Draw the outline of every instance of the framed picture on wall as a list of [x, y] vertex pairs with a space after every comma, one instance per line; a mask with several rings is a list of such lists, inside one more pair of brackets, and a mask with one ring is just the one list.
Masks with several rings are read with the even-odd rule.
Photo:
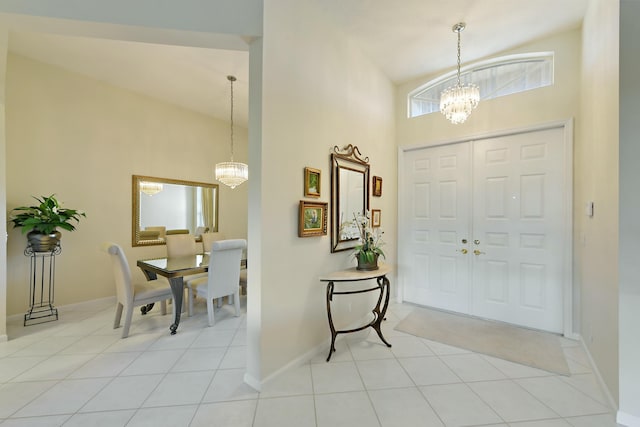
[[381, 223], [381, 210], [377, 209], [372, 209], [371, 224], [372, 228], [375, 228], [380, 227]]
[[381, 197], [382, 193], [382, 178], [378, 176], [373, 176], [373, 186], [372, 184], [373, 189], [372, 192], [374, 197]]
[[318, 202], [312, 202], [301, 200], [299, 206], [299, 237], [306, 237], [326, 235], [327, 233], [327, 209], [328, 203]]
[[321, 172], [320, 170], [308, 167], [304, 167], [304, 197], [320, 197], [321, 193], [320, 184], [321, 186]]

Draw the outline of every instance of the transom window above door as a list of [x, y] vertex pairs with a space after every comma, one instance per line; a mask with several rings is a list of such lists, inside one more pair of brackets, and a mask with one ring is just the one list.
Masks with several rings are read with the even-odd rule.
[[[474, 83], [479, 87], [481, 100], [486, 100], [548, 86], [553, 85], [554, 75], [554, 52], [539, 52], [505, 56], [474, 64], [461, 69], [461, 84]], [[443, 90], [456, 83], [456, 72], [452, 71], [432, 80], [409, 93], [408, 98], [408, 117], [415, 117], [440, 111], [440, 97]]]

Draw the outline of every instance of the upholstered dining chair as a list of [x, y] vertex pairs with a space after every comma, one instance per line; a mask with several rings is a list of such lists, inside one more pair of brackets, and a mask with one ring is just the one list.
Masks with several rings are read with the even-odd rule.
[[[199, 248], [194, 236], [190, 234], [168, 234], [165, 239], [166, 241], [167, 254], [168, 258], [195, 255], [199, 253]], [[183, 278], [184, 283], [187, 284], [192, 280], [208, 277], [206, 273], [201, 273], [197, 274], [185, 276]], [[182, 310], [184, 311], [186, 307], [186, 299], [184, 299], [185, 304]]]
[[147, 226], [144, 231], [157, 231], [158, 233], [158, 238], [160, 239], [164, 239], [166, 235], [166, 227], [164, 226]]
[[[202, 240], [204, 252], [209, 253], [211, 249], [213, 242], [223, 240], [225, 240], [225, 236], [219, 232], [208, 232], [203, 234], [202, 235]], [[239, 285], [240, 283], [241, 292], [243, 295], [246, 294], [247, 282], [247, 272], [246, 268], [242, 268], [240, 272]]]
[[168, 257], [180, 257], [184, 256], [195, 255], [199, 252], [197, 243], [194, 236], [190, 234], [168, 234], [165, 238], [166, 242], [167, 254]]
[[157, 302], [161, 302], [161, 314], [166, 315], [166, 301], [173, 298], [170, 285], [166, 279], [162, 278], [154, 280], [136, 283], [132, 282], [131, 271], [123, 250], [119, 245], [109, 242], [104, 242], [101, 249], [110, 255], [115, 281], [117, 302], [116, 313], [114, 323], [114, 329], [120, 328], [121, 318], [124, 310], [125, 317], [122, 334], [122, 339], [128, 336], [132, 319], [133, 311], [135, 307]]
[[207, 232], [200, 235], [202, 236], [202, 240], [203, 248], [204, 252], [210, 253], [213, 242], [222, 240], [226, 240], [223, 234], [219, 232]]
[[189, 281], [187, 285], [189, 293], [189, 303], [188, 312], [190, 315], [193, 311], [193, 297], [198, 296], [206, 298], [207, 303], [208, 325], [213, 327], [214, 321], [214, 309], [213, 300], [227, 296], [233, 296], [233, 301], [235, 308], [236, 316], [240, 315], [239, 283], [242, 253], [246, 246], [246, 240], [242, 239], [232, 239], [228, 240], [217, 241], [212, 244], [209, 260], [208, 277]]

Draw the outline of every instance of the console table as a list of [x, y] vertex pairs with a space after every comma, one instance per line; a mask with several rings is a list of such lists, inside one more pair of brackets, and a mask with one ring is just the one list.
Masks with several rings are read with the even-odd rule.
[[[338, 334], [356, 332], [371, 327], [375, 330], [380, 338], [387, 347], [391, 347], [384, 337], [381, 330], [381, 322], [384, 320], [389, 301], [389, 291], [390, 285], [386, 275], [391, 271], [391, 267], [382, 263], [377, 270], [363, 271], [357, 270], [356, 267], [334, 272], [318, 278], [322, 282], [327, 282], [326, 300], [328, 319], [331, 332], [331, 345], [329, 354], [326, 360], [329, 361], [333, 352], [335, 352], [335, 341]], [[336, 330], [332, 320], [331, 303], [334, 295], [339, 295], [363, 293], [377, 290], [380, 292], [377, 302], [372, 311], [374, 318], [370, 323], [357, 328], [345, 330]], [[376, 279], [377, 286], [364, 289], [347, 291], [334, 291], [335, 283], [362, 281]]]

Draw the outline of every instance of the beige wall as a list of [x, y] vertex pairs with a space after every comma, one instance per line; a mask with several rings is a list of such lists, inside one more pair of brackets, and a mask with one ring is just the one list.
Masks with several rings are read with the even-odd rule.
[[441, 113], [435, 113], [407, 119], [407, 93], [450, 70], [445, 70], [413, 80], [398, 86], [396, 100], [397, 142], [400, 147], [424, 145], [453, 140], [485, 133], [524, 127], [559, 120], [564, 120], [577, 116], [579, 95], [580, 31], [574, 30], [526, 44], [518, 48], [494, 54], [491, 58], [511, 54], [550, 51], [555, 51], [555, 84], [552, 86], [481, 102], [464, 124], [453, 125], [445, 119]]
[[[618, 86], [619, 76], [618, 31], [619, 2], [614, 0], [598, 0], [591, 3], [583, 24], [581, 101], [578, 140], [576, 145], [575, 196], [575, 281], [581, 292], [581, 334], [613, 398], [618, 400], [618, 170]], [[590, 219], [583, 213], [586, 201], [594, 201], [594, 216]]]
[[[135, 266], [135, 259], [165, 254], [165, 246], [131, 248], [131, 175], [136, 174], [213, 183], [213, 167], [216, 162], [227, 160], [229, 153], [229, 131], [227, 123], [173, 106], [48, 65], [16, 55], [9, 55], [7, 72], [7, 209], [32, 203], [31, 195], [57, 194], [67, 207], [84, 210], [87, 215], [74, 232], [63, 231], [61, 255], [56, 260], [56, 306], [114, 295], [112, 275], [106, 255], [99, 251], [99, 244], [106, 239], [121, 244], [127, 253], [134, 277], [142, 279], [142, 275]], [[7, 310], [9, 315], [25, 312], [28, 300], [28, 260], [23, 254], [26, 240], [19, 230], [10, 228], [7, 259]], [[229, 237], [247, 237], [247, 186], [241, 186], [232, 191], [226, 187], [220, 190], [220, 231]], [[236, 158], [241, 161], [247, 158], [247, 129], [236, 128]]]
[[[308, 166], [322, 170], [322, 193], [319, 201], [330, 202], [330, 179], [329, 156], [333, 147], [354, 144], [370, 159], [372, 175], [384, 177], [383, 197], [371, 199], [371, 208], [381, 209], [387, 244], [387, 263], [395, 264], [396, 188], [396, 150], [394, 138], [393, 87], [389, 80], [361, 54], [345, 36], [329, 24], [317, 2], [308, 0], [277, 0], [265, 2], [263, 65], [262, 168], [261, 181], [263, 192], [260, 233], [262, 242], [261, 301], [262, 336], [260, 344], [262, 377], [267, 377], [283, 366], [319, 346], [325, 351], [329, 335], [325, 304], [325, 285], [317, 280], [321, 274], [355, 265], [351, 251], [330, 254], [330, 236], [303, 238], [297, 237], [298, 203], [303, 197], [303, 167]], [[336, 320], [344, 325], [364, 317], [371, 309], [366, 298], [355, 298], [350, 313], [346, 303], [336, 296], [337, 305]]]

